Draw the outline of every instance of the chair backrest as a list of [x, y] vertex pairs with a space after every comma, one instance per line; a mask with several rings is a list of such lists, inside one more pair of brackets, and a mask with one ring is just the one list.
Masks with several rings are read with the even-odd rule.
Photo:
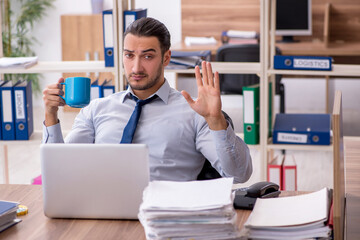
[[[243, 44], [235, 45], [227, 44], [229, 45], [224, 45], [218, 48], [216, 56], [216, 61], [223, 62], [259, 62], [259, 58], [260, 52], [259, 44]], [[242, 87], [251, 85], [259, 83], [259, 77], [255, 74], [220, 74], [220, 87], [222, 94], [242, 94]], [[281, 76], [277, 74], [276, 79], [276, 94], [279, 94]], [[280, 49], [276, 48], [276, 55], [281, 55]]]
[[336, 91], [335, 94], [332, 119], [333, 137], [333, 168], [334, 180], [333, 203], [333, 213], [334, 235], [334, 239], [344, 239], [345, 201], [345, 175], [344, 152], [343, 130], [342, 111], [342, 97], [341, 91]]

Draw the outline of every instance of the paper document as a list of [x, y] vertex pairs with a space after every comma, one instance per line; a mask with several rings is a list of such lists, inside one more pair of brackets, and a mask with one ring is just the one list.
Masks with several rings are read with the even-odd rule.
[[329, 208], [331, 192], [326, 188], [313, 193], [288, 197], [272, 198], [266, 199], [258, 198], [254, 208], [245, 225], [248, 232], [248, 237], [252, 239], [297, 239], [323, 237], [328, 237], [331, 233], [331, 229], [326, 224], [329, 214]]
[[36, 64], [38, 60], [38, 57], [36, 56], [34, 57], [4, 57], [0, 58], [0, 68], [27, 68]]
[[216, 45], [217, 42], [215, 38], [213, 37], [185, 37], [185, 42], [186, 46], [199, 45]]
[[160, 181], [150, 182], [143, 195], [143, 202], [140, 207], [139, 220], [144, 227], [147, 239], [167, 240], [184, 239], [210, 240], [215, 239], [236, 239], [240, 236], [236, 224], [237, 215], [233, 206], [233, 197], [232, 190], [233, 178], [222, 178], [213, 180], [182, 182]]
[[233, 178], [222, 178], [210, 181], [174, 182], [170, 181], [156, 181], [150, 182], [146, 190], [145, 191], [142, 208], [157, 208], [173, 210], [176, 209], [188, 210], [201, 209], [208, 209], [220, 207], [225, 205], [232, 204], [231, 196], [231, 191], [233, 182]]

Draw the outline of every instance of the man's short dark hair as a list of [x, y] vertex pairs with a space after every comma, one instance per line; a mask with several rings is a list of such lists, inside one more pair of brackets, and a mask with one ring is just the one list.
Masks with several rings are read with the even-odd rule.
[[124, 38], [129, 33], [139, 37], [156, 37], [160, 43], [161, 50], [163, 55], [167, 50], [169, 50], [171, 45], [170, 40], [170, 34], [168, 30], [164, 24], [157, 20], [153, 18], [148, 17], [146, 18], [142, 18], [135, 21], [130, 25], [127, 28], [124, 34]]

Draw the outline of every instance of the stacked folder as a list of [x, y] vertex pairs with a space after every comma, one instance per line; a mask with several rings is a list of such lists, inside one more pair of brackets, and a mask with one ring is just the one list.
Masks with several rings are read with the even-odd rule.
[[193, 68], [197, 66], [201, 66], [202, 61], [210, 61], [211, 59], [211, 51], [209, 50], [205, 50], [201, 51], [172, 51], [171, 56], [170, 64], [167, 67], [167, 69], [172, 69], [185, 68], [183, 69], [189, 68]]
[[10, 227], [20, 222], [22, 220], [16, 218], [18, 203], [14, 202], [2, 201], [0, 201], [0, 232], [1, 232]]
[[15, 83], [11, 81], [0, 81], [0, 121], [1, 125], [0, 132], [0, 140], [28, 140], [33, 132], [33, 122], [32, 99], [32, 90], [31, 81], [19, 81]]
[[274, 239], [278, 240], [285, 239], [302, 239], [329, 238], [331, 234], [331, 230], [327, 223], [329, 216], [332, 191], [329, 191], [326, 187], [324, 189], [308, 194], [286, 197], [262, 199], [262, 198], [257, 199], [255, 206], [245, 225], [247, 237], [251, 239]]
[[143, 202], [140, 207], [139, 219], [144, 227], [147, 239], [204, 239], [208, 240], [217, 239], [234, 239], [239, 237], [239, 232], [236, 226], [236, 220], [237, 216], [233, 206], [233, 196], [231, 192], [233, 178], [221, 178], [213, 180], [184, 182], [156, 181], [150, 182], [148, 186], [144, 191]]

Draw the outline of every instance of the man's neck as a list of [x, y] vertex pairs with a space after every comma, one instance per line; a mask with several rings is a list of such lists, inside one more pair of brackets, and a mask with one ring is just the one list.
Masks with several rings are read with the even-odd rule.
[[161, 80], [160, 83], [156, 85], [149, 89], [143, 90], [136, 90], [132, 89], [133, 92], [139, 99], [144, 100], [148, 98], [158, 91], [165, 82], [165, 77], [162, 82]]

